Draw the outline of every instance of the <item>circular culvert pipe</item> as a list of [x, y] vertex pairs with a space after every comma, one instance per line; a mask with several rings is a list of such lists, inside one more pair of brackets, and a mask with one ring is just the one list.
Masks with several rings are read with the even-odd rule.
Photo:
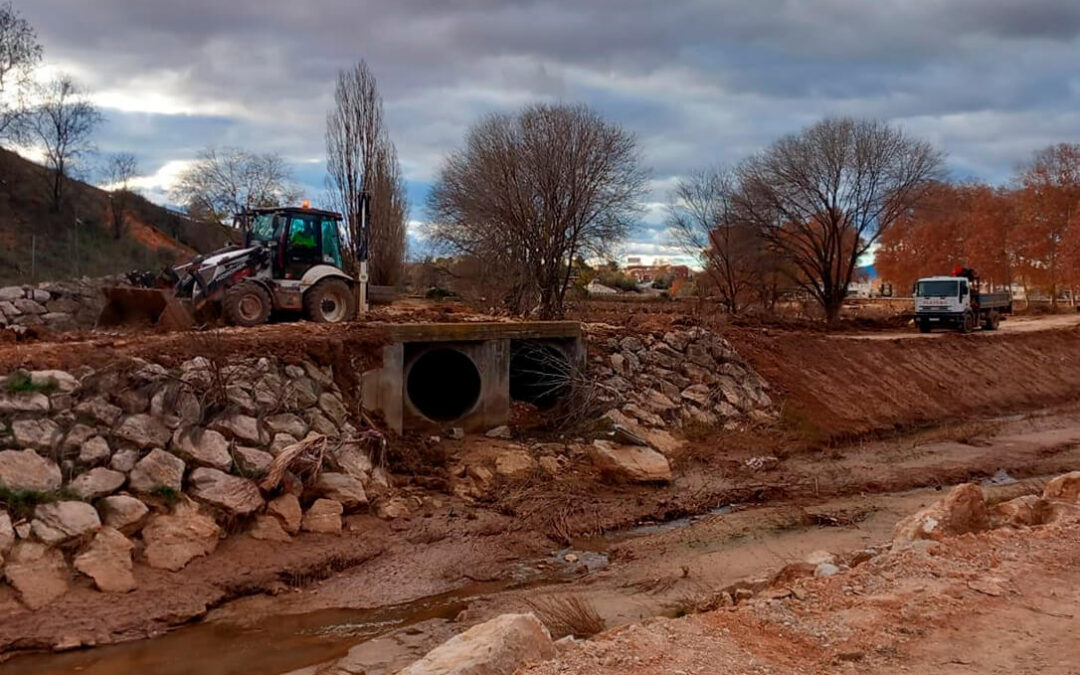
[[424, 352], [412, 363], [407, 376], [406, 393], [413, 406], [424, 416], [437, 422], [447, 422], [460, 418], [474, 408], [480, 398], [482, 385], [480, 373], [471, 358], [462, 352], [451, 348], [437, 348]]

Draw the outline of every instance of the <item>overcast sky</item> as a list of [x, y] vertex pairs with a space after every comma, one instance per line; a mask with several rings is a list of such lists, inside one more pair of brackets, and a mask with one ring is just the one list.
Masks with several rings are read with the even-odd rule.
[[650, 212], [624, 252], [629, 255], [675, 255], [661, 225], [664, 199], [679, 174], [718, 163], [733, 163], [777, 138], [831, 114], [887, 118], [943, 148], [954, 178], [1003, 182], [1034, 149], [1056, 142], [1080, 142], [1080, 0], [552, 0], [547, 2], [454, 0], [15, 0], [15, 5], [34, 25], [45, 48], [48, 71], [67, 71], [93, 91], [108, 120], [97, 142], [103, 152], [134, 151], [145, 175], [139, 185], [161, 202], [173, 177], [201, 148], [211, 144], [279, 152], [292, 164], [313, 200], [323, 192], [323, 124], [337, 70], [364, 57], [377, 74], [389, 124], [409, 185], [412, 220], [423, 220], [425, 194], [444, 154], [461, 143], [465, 129], [482, 114], [539, 100], [587, 103], [637, 133], [654, 179]]

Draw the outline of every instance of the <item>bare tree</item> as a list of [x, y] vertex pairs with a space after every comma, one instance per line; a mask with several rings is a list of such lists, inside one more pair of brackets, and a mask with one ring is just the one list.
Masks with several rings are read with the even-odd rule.
[[737, 218], [732, 201], [736, 183], [733, 172], [723, 169], [711, 169], [694, 173], [678, 182], [669, 201], [667, 223], [670, 232], [686, 252], [698, 259], [711, 286], [715, 288], [727, 313], [738, 314], [754, 300], [766, 300], [759, 296], [765, 277], [771, 269], [764, 241], [753, 226]]
[[293, 180], [291, 171], [281, 156], [274, 152], [258, 154], [232, 147], [220, 149], [209, 147], [200, 152], [194, 163], [180, 175], [172, 194], [173, 199], [186, 206], [192, 217], [222, 222], [245, 209], [280, 206], [297, 200], [300, 193]]
[[[369, 259], [369, 277], [373, 284], [395, 285], [401, 281], [405, 256], [407, 205], [405, 190], [395, 147], [390, 140], [384, 123], [382, 102], [375, 77], [363, 59], [353, 67], [340, 72], [335, 89], [335, 104], [327, 116], [326, 138], [328, 184], [334, 205], [345, 215], [350, 240], [358, 245], [349, 246], [350, 255], [354, 255], [358, 246], [362, 257]], [[371, 196], [371, 216], [368, 232], [362, 232], [361, 197], [366, 192]]]
[[38, 95], [39, 101], [28, 116], [28, 124], [34, 141], [42, 146], [47, 167], [52, 170], [50, 178], [52, 206], [58, 212], [63, 205], [64, 191], [71, 170], [78, 161], [92, 150], [91, 136], [103, 119], [99, 111], [87, 98], [84, 91], [69, 77], [62, 76], [51, 83], [40, 88]]
[[464, 147], [447, 156], [428, 201], [433, 220], [428, 233], [458, 253], [468, 254], [503, 272], [510, 290], [505, 301], [512, 312], [523, 313], [536, 301], [539, 316], [547, 320], [561, 315], [570, 278], [571, 261], [583, 254], [602, 255], [626, 236], [633, 218], [640, 212], [639, 201], [645, 190], [647, 174], [640, 166], [638, 145], [634, 136], [617, 125], [608, 122], [586, 106], [534, 104], [514, 114], [494, 114], [483, 119], [469, 130]]
[[31, 84], [31, 76], [33, 69], [42, 58], [43, 51], [32, 25], [13, 8], [11, 1], [0, 5], [0, 138], [17, 138], [24, 129], [21, 124], [28, 111], [26, 96]]
[[125, 211], [130, 207], [133, 195], [130, 189], [131, 182], [138, 174], [138, 165], [136, 157], [131, 153], [124, 152], [111, 155], [107, 160], [104, 171], [104, 177], [110, 191], [109, 196], [114, 238], [119, 239], [123, 236]]
[[743, 163], [738, 170], [739, 188], [734, 196], [739, 218], [754, 225], [769, 244], [784, 254], [797, 271], [796, 281], [820, 304], [829, 322], [836, 321], [858, 260], [888, 228], [916, 202], [940, 173], [944, 156], [928, 143], [908, 137], [905, 133], [878, 120], [825, 119], [797, 134], [782, 138], [763, 152]]

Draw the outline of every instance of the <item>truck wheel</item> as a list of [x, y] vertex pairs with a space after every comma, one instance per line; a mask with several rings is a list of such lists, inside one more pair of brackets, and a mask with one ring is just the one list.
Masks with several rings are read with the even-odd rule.
[[966, 333], [970, 333], [974, 330], [976, 323], [975, 316], [969, 312], [964, 314], [961, 325], [961, 332]]
[[355, 299], [352, 289], [343, 279], [331, 278], [322, 280], [313, 286], [304, 296], [304, 303], [305, 313], [308, 319], [314, 322], [325, 323], [337, 323], [349, 320], [355, 316]]
[[997, 330], [1000, 322], [1000, 315], [996, 312], [992, 312], [988, 315], [984, 325], [984, 330], [992, 331]]
[[932, 331], [932, 327], [929, 321], [918, 321], [918, 328], [921, 333], [929, 333]]
[[272, 307], [271, 297], [264, 287], [254, 282], [242, 282], [226, 291], [222, 303], [224, 316], [227, 322], [233, 325], [249, 327], [266, 323], [269, 317]]

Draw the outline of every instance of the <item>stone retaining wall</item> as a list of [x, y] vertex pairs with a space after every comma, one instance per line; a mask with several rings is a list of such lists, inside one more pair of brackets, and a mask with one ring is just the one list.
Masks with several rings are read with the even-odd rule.
[[43, 326], [54, 331], [67, 331], [93, 328], [105, 302], [102, 287], [119, 282], [116, 278], [83, 279], [79, 280], [44, 282], [34, 286], [10, 286], [0, 288], [0, 329], [9, 327], [14, 329]]
[[[136, 582], [131, 572], [133, 556], [156, 568], [175, 570], [215, 549], [223, 527], [246, 523], [252, 537], [283, 541], [300, 531], [341, 532], [341, 514], [367, 506], [370, 495], [389, 487], [385, 470], [372, 464], [363, 435], [357, 431], [330, 370], [308, 362], [289, 364], [270, 358], [217, 362], [199, 357], [174, 370], [135, 358], [98, 370], [14, 372], [0, 380], [0, 497], [8, 510], [0, 510], [0, 556], [5, 580], [15, 588], [24, 604], [36, 610], [65, 592], [77, 572], [91, 578], [98, 589], [113, 592], [133, 590]], [[285, 471], [274, 485], [259, 484], [277, 456], [307, 437], [322, 460], [308, 476]]]

